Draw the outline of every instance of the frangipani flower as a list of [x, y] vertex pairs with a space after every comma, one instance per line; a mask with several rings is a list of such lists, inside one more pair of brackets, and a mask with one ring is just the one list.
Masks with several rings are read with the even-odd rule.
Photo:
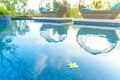
[[77, 68], [79, 66], [75, 63], [70, 63], [72, 62], [68, 63], [69, 68]]

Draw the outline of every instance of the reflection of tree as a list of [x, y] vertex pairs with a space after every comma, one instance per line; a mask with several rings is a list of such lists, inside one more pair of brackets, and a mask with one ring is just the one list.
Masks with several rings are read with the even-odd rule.
[[43, 24], [40, 30], [40, 32], [41, 36], [45, 38], [48, 42], [60, 42], [64, 40], [67, 36], [67, 30], [69, 27], [69, 25], [53, 25], [47, 24]]
[[[107, 30], [93, 29], [84, 28], [80, 28], [80, 29], [77, 34], [76, 39], [79, 45], [87, 51], [93, 54], [107, 53], [114, 49], [116, 46], [116, 44], [118, 40], [118, 38], [115, 32], [116, 31], [111, 30]], [[95, 44], [95, 40], [96, 38], [96, 42]], [[101, 45], [102, 44], [104, 45]]]
[[15, 47], [14, 49], [15, 45], [13, 43], [12, 45], [10, 44], [12, 41], [13, 36], [14, 38], [14, 33], [12, 27], [1, 27], [0, 30], [0, 52], [10, 50], [11, 53], [15, 53], [14, 52]]
[[27, 21], [23, 20], [25, 21], [20, 20], [22, 21], [15, 21], [14, 24], [15, 22], [14, 26], [16, 30], [18, 33], [18, 34], [23, 35], [25, 35], [26, 32], [29, 32], [29, 27], [27, 23]]
[[[9, 54], [14, 55], [15, 53], [15, 51], [17, 47], [16, 45], [12, 44], [12, 40], [14, 36], [13, 34], [14, 34], [13, 28], [11, 26], [7, 27], [4, 27], [0, 28], [0, 33], [1, 31], [0, 36], [0, 64], [2, 67], [3, 68], [7, 69], [5, 68], [9, 65], [13, 66], [12, 63], [12, 61], [6, 57], [7, 53], [11, 53]], [[3, 74], [4, 76], [4, 71], [2, 71], [2, 72], [1, 79]], [[7, 66], [6, 63], [9, 63]], [[2, 69], [1, 68], [1, 70], [2, 70]]]
[[17, 55], [16, 51], [18, 47], [17, 45], [16, 45], [12, 42], [14, 37], [15, 37], [16, 33], [16, 29], [17, 31], [16, 26], [15, 28], [13, 24], [13, 26], [9, 26], [5, 27], [4, 25], [4, 27], [0, 27], [0, 79], [3, 80], [9, 80], [7, 79], [12, 80], [18, 80], [19, 77], [21, 79], [19, 80], [27, 79], [25, 80], [31, 79], [33, 78], [33, 74], [32, 71], [31, 71], [25, 68], [29, 67], [22, 61], [21, 60]]

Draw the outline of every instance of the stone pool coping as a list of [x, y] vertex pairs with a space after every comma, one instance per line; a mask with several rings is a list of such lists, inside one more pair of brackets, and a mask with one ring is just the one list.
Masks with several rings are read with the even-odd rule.
[[112, 18], [112, 20], [108, 19], [100, 20], [102, 19], [73, 19], [74, 25], [82, 25], [95, 26], [102, 26], [115, 27], [120, 27], [120, 20], [118, 19], [113, 20]]
[[70, 18], [55, 18], [41, 17], [37, 17], [27, 18], [23, 17], [21, 18], [12, 18], [12, 20], [33, 20], [37, 22], [41, 22], [52, 23], [67, 23], [72, 22], [72, 19]]
[[86, 26], [92, 26], [107, 27], [111, 27], [120, 28], [120, 19], [84, 19], [80, 18], [82, 19], [78, 18], [55, 18], [51, 17], [53, 18], [43, 17], [36, 17], [28, 18], [25, 17], [21, 18], [12, 18], [12, 20], [34, 20], [36, 22], [51, 23], [52, 24], [53, 23], [57, 23], [55, 24], [60, 23], [68, 23], [72, 22], [73, 25]]

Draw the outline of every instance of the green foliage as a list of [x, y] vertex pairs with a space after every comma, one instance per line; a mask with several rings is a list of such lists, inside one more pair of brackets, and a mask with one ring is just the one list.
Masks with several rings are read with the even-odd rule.
[[70, 4], [67, 0], [62, 0], [63, 2], [63, 6], [64, 4], [67, 8], [68, 9], [66, 14], [64, 15], [67, 17], [72, 17], [70, 16], [71, 12], [70, 9], [71, 11]]
[[43, 15], [39, 13], [41, 12], [36, 11], [32, 9], [30, 9], [28, 10], [23, 13], [16, 14], [16, 15], [12, 17], [29, 17], [27, 18], [36, 17], [41, 17]]
[[63, 0], [63, 5], [68, 6], [66, 7], [70, 8], [70, 4], [67, 0]]
[[50, 3], [47, 3], [46, 6], [47, 7], [47, 11], [50, 11], [51, 9]]
[[5, 7], [0, 6], [0, 15], [10, 15], [10, 11], [9, 10], [4, 8]]
[[53, 1], [53, 10], [56, 10], [61, 4], [61, 2], [54, 0]]
[[62, 0], [62, 3], [59, 2], [55, 0], [53, 0], [53, 7], [55, 11], [60, 5], [65, 5], [67, 8], [68, 9], [66, 15], [65, 13], [65, 17], [71, 17], [78, 18], [79, 16], [78, 12], [79, 14], [79, 12], [78, 8], [72, 8], [70, 7], [70, 3], [66, 0]]
[[79, 12], [78, 8], [70, 8], [67, 13], [69, 13], [65, 16], [68, 17], [70, 17], [77, 18], [81, 16], [78, 14]]
[[92, 4], [95, 9], [101, 9], [103, 5], [102, 6], [102, 1], [100, 0], [96, 0], [98, 1], [94, 1]]
[[14, 15], [18, 12], [22, 13], [25, 12], [25, 8], [27, 4], [27, 0], [0, 0], [1, 5], [3, 5], [6, 9], [10, 10], [12, 15]]
[[110, 6], [110, 2], [107, 2], [108, 7], [106, 8], [109, 9], [110, 9], [111, 5]]

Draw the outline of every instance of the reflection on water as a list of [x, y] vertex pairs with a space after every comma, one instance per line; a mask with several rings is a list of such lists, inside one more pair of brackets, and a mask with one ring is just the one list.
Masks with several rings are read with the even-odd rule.
[[13, 27], [11, 26], [7, 27], [0, 27], [0, 52], [1, 54], [5, 52], [3, 51], [9, 51], [11, 53], [15, 53], [15, 46], [16, 45], [12, 44], [13, 37], [15, 36], [15, 32]]
[[12, 53], [16, 52], [15, 51], [15, 49], [13, 49], [13, 45], [14, 46], [16, 45], [12, 44], [12, 41], [14, 37], [15, 37], [17, 33], [21, 35], [25, 34], [23, 35], [25, 35], [26, 32], [29, 32], [29, 28], [26, 22], [24, 21], [17, 21], [19, 22], [16, 21], [12, 23], [14, 24], [11, 26], [4, 27], [0, 27], [0, 52], [5, 51], [10, 51]]
[[12, 43], [13, 38], [14, 36], [14, 32], [13, 27], [9, 26], [10, 27], [0, 27], [0, 65], [3, 67], [7, 67], [4, 62], [5, 61], [9, 62], [11, 65], [11, 61], [5, 56], [5, 52], [7, 52], [11, 54], [12, 55], [16, 54], [15, 53], [15, 51], [17, 47], [16, 45]]
[[80, 29], [77, 34], [76, 39], [76, 40], [80, 46], [86, 50], [87, 51], [93, 54], [107, 53], [114, 49], [116, 46], [116, 44], [118, 40], [118, 38], [115, 31], [111, 30], [102, 30], [98, 29], [84, 28], [80, 28]]
[[[116, 50], [116, 45], [118, 41], [118, 38], [115, 32], [116, 31], [108, 30], [89, 29], [79, 28], [74, 28], [74, 29], [68, 26], [70, 25], [52, 25], [39, 23], [27, 21], [15, 21], [12, 26], [8, 27], [0, 28], [0, 80], [119, 80], [120, 78], [119, 76], [120, 72], [120, 68], [119, 62], [120, 64], [120, 56], [119, 51]], [[104, 50], [112, 52], [111, 54], [99, 55], [94, 56], [89, 54], [85, 54], [88, 52], [79, 46], [82, 41], [85, 45], [91, 49], [91, 48], [100, 52]], [[69, 61], [70, 62], [75, 62], [79, 67], [74, 69], [70, 69], [68, 66]], [[91, 46], [91, 44], [98, 44], [99, 48], [94, 45]], [[98, 40], [100, 44], [96, 41], [96, 39]], [[47, 42], [53, 42], [52, 44]], [[101, 45], [103, 42], [104, 46]], [[113, 52], [111, 50], [114, 48]], [[77, 43], [76, 41], [77, 38]], [[86, 43], [83, 42], [85, 41]]]
[[[12, 25], [10, 26], [8, 26], [0, 27], [0, 80], [22, 80], [24, 79], [28, 80], [28, 77], [25, 76], [31, 76], [29, 77], [33, 76], [30, 74], [33, 74], [29, 71], [28, 71], [26, 63], [25, 63], [17, 56], [17, 52], [15, 51], [20, 47], [18, 46], [17, 45], [13, 43], [13, 40], [14, 38], [17, 34], [22, 35], [29, 31], [29, 27], [27, 25], [26, 21], [14, 21]], [[26, 74], [22, 74], [25, 72], [27, 72]], [[26, 69], [26, 71], [23, 70]], [[18, 78], [19, 76], [19, 79]]]
[[20, 35], [25, 35], [27, 31], [28, 33], [29, 31], [30, 30], [28, 25], [26, 20], [25, 22], [24, 20], [22, 21], [23, 20], [19, 21], [14, 21], [14, 24], [13, 24], [15, 28], [15, 31]]
[[60, 42], [64, 40], [67, 36], [67, 31], [69, 27], [69, 25], [53, 25], [47, 24], [43, 24], [40, 30], [40, 35], [45, 38], [48, 42]]

